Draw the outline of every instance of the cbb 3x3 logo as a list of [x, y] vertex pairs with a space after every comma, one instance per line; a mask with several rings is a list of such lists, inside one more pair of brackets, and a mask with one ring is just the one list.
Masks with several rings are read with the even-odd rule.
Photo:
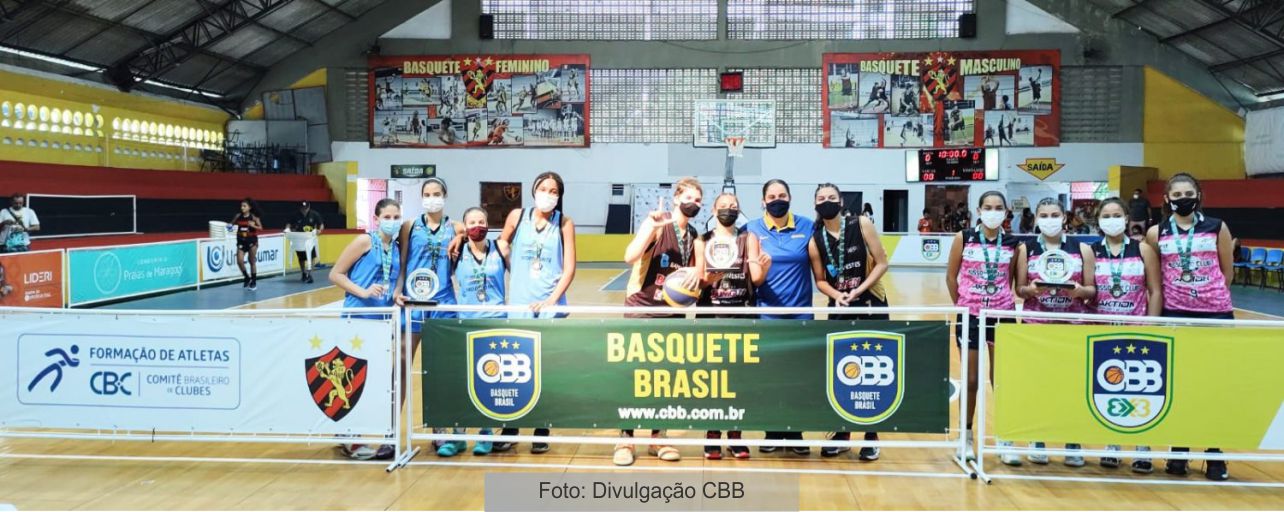
[[903, 399], [904, 389], [905, 339], [904, 334], [878, 331], [850, 331], [828, 334], [826, 346], [826, 389], [829, 403], [840, 416], [851, 423], [866, 425], [880, 423], [895, 413]]
[[1161, 422], [1171, 408], [1172, 398], [1173, 339], [1169, 337], [1127, 333], [1088, 336], [1089, 366], [1089, 406], [1095, 418], [1109, 429], [1123, 433], [1138, 433], [1148, 430]]
[[475, 407], [485, 416], [500, 421], [510, 421], [523, 417], [531, 411], [537, 402], [541, 391], [540, 332], [509, 329], [491, 329], [471, 332], [467, 334], [469, 396]]

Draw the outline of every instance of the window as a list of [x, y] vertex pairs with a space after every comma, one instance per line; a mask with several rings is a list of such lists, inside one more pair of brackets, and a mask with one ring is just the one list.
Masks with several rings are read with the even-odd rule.
[[958, 37], [958, 15], [975, 11], [975, 0], [729, 0], [727, 10], [727, 29], [729, 39], [797, 40], [820, 39], [925, 39]]
[[593, 95], [591, 105], [592, 141], [596, 143], [692, 143], [691, 125], [695, 100], [718, 98], [718, 70], [710, 69], [594, 69], [590, 70]]
[[483, 13], [494, 15], [494, 33], [496, 39], [595, 40], [712, 40], [718, 37], [718, 0], [482, 0]]
[[769, 69], [763, 68], [741, 70], [744, 74], [743, 93], [726, 95], [727, 99], [772, 99], [776, 101], [776, 143], [821, 143], [823, 136], [821, 104], [819, 97], [822, 86], [822, 70], [813, 68]]

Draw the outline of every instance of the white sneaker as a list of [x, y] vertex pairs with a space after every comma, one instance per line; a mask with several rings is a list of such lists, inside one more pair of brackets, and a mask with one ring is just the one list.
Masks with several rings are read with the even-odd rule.
[[973, 431], [969, 429], [964, 432], [965, 440], [964, 458], [968, 461], [976, 461]]
[[[1075, 454], [1077, 455], [1067, 455], [1064, 460], [1064, 464], [1069, 467], [1083, 467], [1085, 464], [1084, 456]], [[1066, 445], [1066, 450], [1080, 450], [1082, 445], [1072, 443]]]
[[[1000, 459], [1003, 464], [1010, 466], [1021, 466], [1022, 462], [1019, 455], [1011, 454], [1001, 454]], [[1001, 448], [1013, 447], [1013, 443], [1010, 441], [998, 441], [997, 445]]]
[[378, 447], [376, 444], [375, 446], [363, 444], [354, 444], [346, 446], [345, 450], [350, 458], [363, 461], [373, 460], [378, 454]]
[[[1027, 456], [1027, 460], [1035, 464], [1044, 465], [1048, 464], [1049, 460], [1048, 455], [1040, 453], [1038, 454], [1032, 454]], [[1038, 450], [1041, 450], [1045, 448], [1045, 444], [1042, 442], [1034, 442], [1030, 444], [1030, 448]]]

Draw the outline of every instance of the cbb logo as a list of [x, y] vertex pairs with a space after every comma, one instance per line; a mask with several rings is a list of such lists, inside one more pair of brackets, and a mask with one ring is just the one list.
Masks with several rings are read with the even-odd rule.
[[878, 331], [850, 331], [828, 334], [826, 344], [826, 397], [836, 413], [845, 420], [854, 424], [867, 425], [880, 423], [894, 414], [901, 404], [904, 393], [905, 338], [903, 334]]
[[893, 382], [895, 375], [893, 359], [887, 356], [862, 356], [849, 355], [839, 361], [836, 376], [845, 384], [849, 386], [856, 386], [864, 384], [875, 386], [885, 386]]
[[529, 413], [538, 401], [541, 389], [541, 336], [540, 332], [511, 329], [490, 329], [467, 333], [468, 379], [469, 398], [480, 413], [489, 418], [501, 421], [511, 421], [522, 417]]
[[478, 378], [489, 384], [502, 383], [528, 383], [532, 378], [530, 358], [523, 354], [499, 354], [489, 353], [478, 358], [477, 366]]
[[1092, 414], [1103, 426], [1120, 433], [1138, 433], [1149, 429], [1158, 424], [1166, 415], [1172, 404], [1171, 385], [1171, 372], [1173, 356], [1173, 338], [1131, 333], [1088, 336], [1090, 360], [1088, 367], [1089, 401]]

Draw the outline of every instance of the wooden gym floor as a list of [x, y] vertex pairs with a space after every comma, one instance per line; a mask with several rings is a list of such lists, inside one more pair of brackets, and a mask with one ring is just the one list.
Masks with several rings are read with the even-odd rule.
[[[526, 463], [559, 465], [545, 468], [416, 465], [386, 474], [383, 464], [357, 464], [161, 461], [157, 457], [304, 459], [315, 462], [342, 460], [330, 445], [167, 443], [0, 439], [0, 505], [11, 504], [19, 509], [482, 509], [484, 474], [499, 471], [582, 471], [565, 465], [610, 467], [611, 445], [554, 445], [547, 454], [531, 455], [525, 443], [510, 453], [476, 457], [467, 452], [452, 459], [440, 459], [428, 449], [415, 462]], [[819, 472], [801, 474], [800, 506], [806, 510], [869, 509], [1284, 509], [1284, 488], [1196, 486], [996, 479], [992, 485], [969, 479], [868, 475], [865, 471], [959, 473], [943, 450], [883, 449], [881, 461], [863, 464], [850, 455], [822, 460], [815, 449], [811, 457], [754, 452], [751, 461], [704, 461], [698, 447], [682, 447], [683, 461], [668, 464], [640, 454], [636, 466], [702, 468], [708, 471], [730, 468], [785, 468]], [[896, 269], [886, 277], [892, 305], [948, 305], [941, 271]], [[990, 458], [986, 468], [996, 474], [1089, 476], [1144, 480], [1167, 480], [1161, 468], [1153, 475], [1135, 475], [1125, 468], [1104, 470], [1091, 458], [1086, 468], [1067, 468], [1055, 457], [1050, 465], [1007, 468]], [[619, 305], [623, 303], [623, 291], [601, 291], [602, 286], [620, 273], [620, 269], [588, 268], [579, 270], [569, 298], [573, 304]], [[252, 304], [252, 308], [316, 308], [343, 299], [339, 290], [329, 287]], [[1284, 464], [1231, 463], [1233, 479], [1254, 482], [1284, 482]], [[670, 431], [673, 436], [701, 437], [701, 432]], [[1184, 480], [1202, 482], [1202, 473], [1194, 472]], [[908, 439], [907, 435], [883, 435], [885, 440]], [[70, 453], [90, 455], [89, 459], [65, 457]], [[1241, 311], [1240, 318], [1266, 318]], [[859, 471], [863, 474], [831, 474], [835, 471]], [[584, 433], [611, 436], [611, 430]]]

